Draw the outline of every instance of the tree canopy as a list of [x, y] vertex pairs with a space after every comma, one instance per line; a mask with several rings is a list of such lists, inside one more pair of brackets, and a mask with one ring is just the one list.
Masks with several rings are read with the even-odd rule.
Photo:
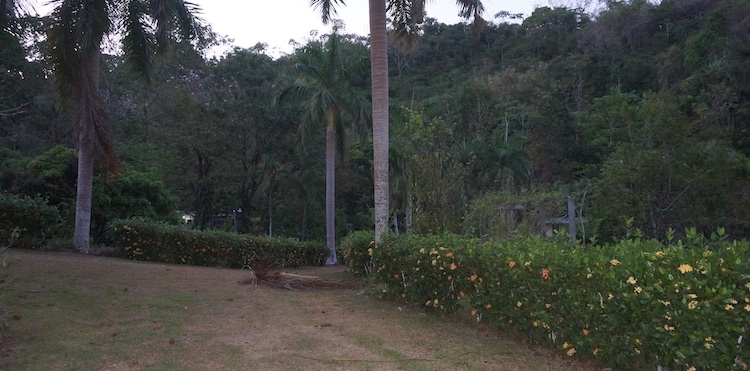
[[[447, 25], [426, 17], [411, 48], [403, 49], [395, 38], [388, 39], [390, 114], [390, 197], [389, 224], [391, 231], [449, 231], [482, 235], [502, 230], [486, 223], [505, 223], [512, 226], [556, 224], [566, 213], [564, 203], [568, 196], [577, 201], [576, 213], [585, 223], [579, 237], [609, 240], [637, 227], [648, 237], [664, 238], [671, 229], [678, 234], [690, 226], [707, 235], [722, 226], [732, 238], [748, 237], [750, 202], [750, 4], [742, 0], [702, 0], [660, 1], [602, 1], [596, 14], [572, 7], [540, 7], [523, 20], [487, 17], [481, 32], [468, 23]], [[124, 61], [125, 51], [105, 51], [101, 59], [101, 108], [110, 116], [111, 133], [128, 182], [161, 180], [176, 209], [195, 213], [197, 226], [209, 227], [215, 217], [232, 218], [239, 232], [325, 240], [325, 164], [325, 132], [310, 130], [303, 153], [299, 146], [298, 127], [312, 116], [300, 106], [274, 104], [283, 89], [303, 80], [292, 72], [315, 45], [323, 45], [328, 36], [312, 37], [291, 54], [273, 59], [262, 44], [210, 58], [174, 33], [178, 42], [152, 63], [151, 83], [133, 79]], [[41, 38], [0, 37], [0, 184], [16, 193], [43, 193], [43, 176], [69, 177], [67, 168], [57, 166], [66, 154], [58, 148], [76, 148], [74, 117], [55, 108], [50, 59], [36, 58], [49, 40]], [[373, 140], [347, 129], [336, 166], [336, 235], [373, 227]], [[340, 31], [341, 48], [347, 52], [368, 48], [366, 39]], [[369, 100], [370, 81], [365, 73], [351, 82]], [[25, 17], [28, 33], [44, 21]], [[204, 45], [222, 42], [208, 30]], [[491, 214], [497, 210], [516, 210], [501, 217]], [[62, 189], [53, 196], [74, 194], [73, 189]], [[68, 183], [54, 181], [48, 186], [73, 187]], [[134, 187], [122, 185], [121, 192], [134, 193]], [[118, 203], [118, 208], [128, 208], [137, 203]]]

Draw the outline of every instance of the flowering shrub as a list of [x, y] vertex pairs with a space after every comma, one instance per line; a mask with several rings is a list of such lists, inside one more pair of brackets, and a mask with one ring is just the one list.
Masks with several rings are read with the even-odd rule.
[[361, 277], [368, 275], [372, 272], [372, 249], [374, 246], [374, 233], [370, 231], [355, 231], [341, 240], [339, 248], [343, 263], [349, 267], [351, 272], [356, 276]]
[[292, 267], [304, 265], [322, 265], [328, 255], [328, 250], [323, 244], [307, 242], [303, 243], [293, 239], [261, 237], [214, 231], [202, 231], [188, 230], [181, 226], [149, 222], [137, 219], [116, 220], [110, 224], [112, 245], [120, 250], [125, 257], [132, 259], [168, 263], [237, 268], [243, 266], [249, 258], [274, 256], [281, 267]]
[[586, 355], [626, 369], [646, 369], [661, 366], [676, 370], [746, 370], [750, 361], [750, 347], [747, 339], [750, 329], [750, 249], [747, 242], [725, 241], [719, 233], [711, 239], [705, 239], [688, 230], [686, 240], [663, 243], [653, 240], [627, 239], [611, 245], [572, 247], [566, 242], [538, 237], [488, 242], [462, 238], [453, 235], [389, 237], [373, 249], [374, 277], [385, 284], [388, 296], [443, 312], [457, 311], [498, 326], [516, 328], [540, 342], [545, 342], [571, 356]]
[[382, 243], [373, 249], [374, 275], [377, 281], [385, 284], [384, 295], [399, 298], [407, 303], [423, 306], [428, 309], [443, 312], [452, 312], [457, 310], [461, 299], [466, 293], [468, 273], [466, 269], [461, 269], [463, 263], [457, 251], [461, 251], [467, 241], [458, 235], [447, 234], [438, 236], [424, 236], [408, 235], [404, 237], [387, 236]]

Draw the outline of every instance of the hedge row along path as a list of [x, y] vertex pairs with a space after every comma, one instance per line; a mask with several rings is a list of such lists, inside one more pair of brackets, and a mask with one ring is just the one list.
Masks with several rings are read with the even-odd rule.
[[[284, 290], [267, 286], [246, 284], [249, 272], [245, 270], [166, 265], [68, 253], [46, 253], [11, 249], [1, 256], [8, 266], [0, 266], [0, 303], [6, 328], [0, 353], [0, 368], [12, 370], [229, 370], [462, 370], [602, 370], [598, 366], [571, 358], [519, 340], [456, 316], [433, 316], [373, 297], [368, 289], [336, 289]], [[314, 275], [327, 279], [351, 279], [345, 267], [309, 267], [287, 271], [293, 274]]]

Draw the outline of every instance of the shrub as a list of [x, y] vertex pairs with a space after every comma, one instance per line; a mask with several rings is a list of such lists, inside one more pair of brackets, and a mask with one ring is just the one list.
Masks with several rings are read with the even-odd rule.
[[110, 220], [136, 217], [143, 217], [152, 220], [177, 222], [176, 217], [173, 212], [176, 200], [169, 192], [159, 177], [152, 173], [145, 173], [129, 170], [118, 176], [105, 180], [100, 177], [96, 180], [102, 185], [94, 188], [92, 199], [92, 234], [96, 237], [102, 236]]
[[293, 239], [261, 237], [224, 232], [190, 230], [182, 226], [152, 222], [141, 219], [114, 220], [110, 225], [112, 244], [126, 257], [132, 259], [167, 263], [236, 268], [242, 267], [252, 257], [274, 257], [280, 267], [292, 267], [306, 265], [322, 265], [329, 252], [323, 243], [301, 242]]
[[694, 230], [687, 230], [685, 240], [666, 242], [629, 238], [610, 245], [572, 247], [565, 241], [533, 237], [487, 242], [450, 235], [389, 237], [373, 248], [374, 278], [385, 285], [388, 296], [440, 312], [459, 311], [496, 326], [517, 329], [537, 341], [550, 344], [569, 355], [587, 355], [626, 369], [645, 369], [660, 366], [676, 370], [715, 369], [719, 370], [746, 369], [750, 356], [747, 339], [750, 328], [750, 248], [748, 242], [726, 241], [721, 230], [710, 239], [703, 238]]
[[46, 201], [39, 198], [23, 197], [3, 192], [0, 195], [0, 235], [5, 241], [9, 238], [13, 232], [17, 228], [18, 236], [13, 241], [13, 246], [26, 248], [37, 247], [50, 237], [54, 228], [58, 224], [59, 218], [57, 209], [48, 205]]
[[[449, 313], [458, 309], [460, 299], [465, 295], [466, 278], [469, 277], [463, 263], [463, 250], [468, 241], [454, 234], [424, 236], [410, 235], [399, 237], [390, 234], [373, 250], [374, 274], [376, 281], [386, 284], [384, 292], [387, 296], [399, 298], [407, 303], [424, 306], [429, 309]], [[468, 240], [478, 244], [479, 240]]]
[[372, 247], [374, 247], [374, 232], [370, 231], [355, 231], [341, 240], [339, 248], [344, 264], [347, 265], [355, 276], [361, 277], [369, 275], [372, 271]]

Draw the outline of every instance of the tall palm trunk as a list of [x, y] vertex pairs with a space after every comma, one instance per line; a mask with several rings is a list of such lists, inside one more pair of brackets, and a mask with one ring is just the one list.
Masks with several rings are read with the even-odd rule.
[[388, 226], [389, 208], [389, 119], [388, 94], [389, 88], [388, 71], [386, 21], [386, 0], [369, 0], [370, 32], [372, 84], [373, 143], [374, 186], [375, 226], [375, 242], [381, 242], [382, 236]]
[[80, 96], [78, 118], [80, 123], [77, 188], [75, 223], [73, 240], [74, 246], [84, 253], [88, 253], [90, 249], [91, 212], [94, 166], [94, 160], [96, 151], [95, 147], [97, 132], [97, 120], [101, 119], [101, 108], [98, 94], [101, 51], [97, 44], [83, 62], [83, 66], [79, 70], [81, 74], [79, 89]]
[[77, 191], [75, 215], [75, 224], [73, 240], [74, 246], [84, 253], [88, 253], [90, 249], [90, 243], [89, 238], [90, 234], [91, 214], [94, 162], [94, 151], [92, 143], [83, 139], [84, 135], [82, 132], [79, 139], [78, 164]]
[[331, 120], [332, 113], [329, 113], [329, 124], [326, 130], [326, 230], [327, 244], [330, 254], [326, 261], [326, 265], [336, 265], [337, 259], [335, 245], [335, 129]]

